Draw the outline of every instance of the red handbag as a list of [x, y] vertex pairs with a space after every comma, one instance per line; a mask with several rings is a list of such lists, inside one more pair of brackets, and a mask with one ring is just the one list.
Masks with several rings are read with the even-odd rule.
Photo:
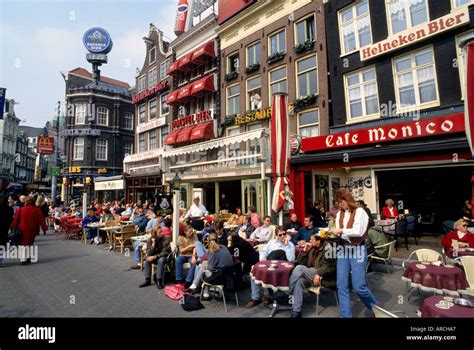
[[164, 291], [166, 296], [173, 300], [180, 300], [184, 295], [185, 294], [190, 294], [184, 292], [185, 288], [186, 287], [182, 284], [177, 284], [175, 285], [171, 285], [165, 286]]

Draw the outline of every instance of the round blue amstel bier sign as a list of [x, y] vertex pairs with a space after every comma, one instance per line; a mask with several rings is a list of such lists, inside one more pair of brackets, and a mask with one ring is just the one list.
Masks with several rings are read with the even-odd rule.
[[84, 33], [83, 40], [84, 45], [89, 52], [94, 53], [101, 53], [105, 54], [109, 52], [112, 48], [113, 43], [109, 34], [105, 29], [97, 27], [93, 27], [95, 28], [91, 28]]

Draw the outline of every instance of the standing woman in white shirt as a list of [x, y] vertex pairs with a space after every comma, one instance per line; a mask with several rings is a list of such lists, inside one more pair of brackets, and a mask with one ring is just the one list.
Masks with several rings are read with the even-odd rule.
[[368, 223], [369, 219], [367, 214], [363, 208], [359, 208], [355, 202], [351, 193], [341, 188], [337, 194], [342, 209], [337, 213], [336, 220], [336, 227], [333, 232], [341, 237], [341, 244], [338, 248], [337, 259], [337, 287], [340, 310], [339, 317], [352, 317], [352, 313], [350, 301], [350, 292], [349, 281], [352, 280], [352, 287], [368, 310], [372, 312], [371, 304], [377, 304], [375, 297], [368, 287], [366, 281], [367, 250], [365, 244], [367, 237]]

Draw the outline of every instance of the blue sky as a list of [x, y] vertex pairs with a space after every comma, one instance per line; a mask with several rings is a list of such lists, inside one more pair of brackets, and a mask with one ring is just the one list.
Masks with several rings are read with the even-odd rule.
[[136, 67], [142, 68], [145, 52], [145, 48], [142, 37], [147, 35], [150, 22], [154, 24], [163, 31], [165, 36], [172, 39], [177, 0], [32, 0], [0, 0], [0, 87], [7, 88], [6, 97], [15, 99], [19, 104], [15, 106], [16, 116], [25, 121], [20, 125], [27, 125], [41, 127], [51, 118], [58, 100], [64, 100], [65, 84], [60, 72], [71, 70], [77, 67], [84, 67], [90, 71], [91, 67], [85, 58], [87, 52], [82, 43], [82, 35], [88, 28], [96, 26], [105, 28], [111, 35], [114, 45], [108, 56], [109, 63], [101, 67], [102, 74], [134, 85]]

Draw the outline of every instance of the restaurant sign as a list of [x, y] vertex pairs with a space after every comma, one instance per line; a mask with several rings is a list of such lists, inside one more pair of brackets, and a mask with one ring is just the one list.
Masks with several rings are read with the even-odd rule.
[[37, 153], [40, 154], [53, 154], [54, 152], [54, 137], [44, 136], [38, 136], [37, 143]]
[[213, 120], [214, 115], [213, 110], [214, 109], [209, 109], [199, 112], [197, 112], [194, 114], [177, 119], [173, 121], [173, 130], [202, 123]]
[[125, 181], [123, 180], [112, 180], [108, 181], [96, 182], [94, 184], [94, 190], [97, 191], [118, 190], [124, 190], [125, 188]]
[[235, 118], [235, 125], [240, 125], [267, 119], [271, 119], [272, 111], [271, 107], [268, 107], [268, 108], [251, 111], [248, 112], [244, 115], [237, 115]]
[[160, 127], [166, 124], [166, 117], [159, 117], [161, 118], [156, 118], [151, 121], [147, 123], [137, 125], [136, 132], [139, 133]]
[[464, 117], [463, 113], [459, 113], [443, 117], [438, 117], [420, 120], [415, 122], [400, 123], [370, 128], [362, 129], [329, 135], [302, 139], [302, 150], [305, 152], [358, 146], [369, 144], [378, 144], [388, 142], [401, 141], [411, 139], [464, 132]]
[[142, 100], [151, 95], [154, 95], [168, 88], [170, 83], [166, 80], [159, 82], [154, 86], [145, 90], [140, 93], [133, 96], [132, 97], [132, 104], [135, 104]]
[[470, 22], [468, 6], [454, 11], [447, 15], [419, 25], [392, 36], [391, 36], [386, 39], [366, 47], [360, 49], [360, 56], [361, 62], [401, 48], [408, 46], [457, 27]]

